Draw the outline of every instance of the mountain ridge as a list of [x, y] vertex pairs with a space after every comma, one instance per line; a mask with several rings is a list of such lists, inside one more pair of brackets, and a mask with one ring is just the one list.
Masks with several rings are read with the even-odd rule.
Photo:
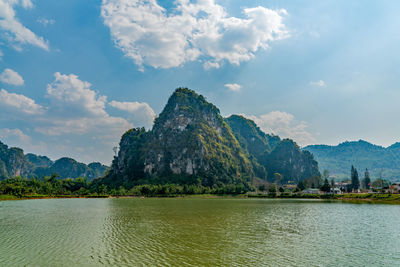
[[346, 141], [342, 142], [337, 145], [310, 145], [301, 149], [311, 152], [318, 161], [320, 166], [321, 170], [327, 169], [331, 175], [339, 179], [345, 179], [350, 177], [350, 171], [351, 165], [353, 165], [362, 172], [367, 168], [373, 178], [381, 178], [392, 180], [400, 180], [400, 143], [397, 142], [387, 147], [376, 145], [361, 139], [357, 141]]
[[79, 162], [71, 158], [63, 157], [54, 161], [47, 157], [30, 153], [25, 154], [21, 148], [15, 147], [9, 147], [0, 141], [0, 179], [13, 178], [11, 177], [19, 176], [29, 178], [42, 178], [54, 174], [58, 174], [60, 178], [70, 178], [85, 177], [91, 180], [98, 178], [103, 175], [107, 168], [108, 167], [97, 162], [94, 162], [87, 165]]

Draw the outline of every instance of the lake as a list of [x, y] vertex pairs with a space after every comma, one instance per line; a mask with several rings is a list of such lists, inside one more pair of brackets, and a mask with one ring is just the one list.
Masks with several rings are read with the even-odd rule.
[[127, 199], [53, 199], [10, 201], [0, 202], [0, 266], [195, 266], [400, 266], [400, 205], [364, 204], [354, 204], [316, 200], [245, 199], [136, 198]]

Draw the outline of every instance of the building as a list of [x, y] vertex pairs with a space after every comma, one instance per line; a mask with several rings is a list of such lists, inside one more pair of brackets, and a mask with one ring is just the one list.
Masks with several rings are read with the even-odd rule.
[[342, 192], [340, 188], [333, 188], [331, 189], [333, 194], [342, 194]]
[[352, 185], [351, 183], [341, 182], [337, 182], [336, 184], [335, 182], [334, 189], [338, 189], [341, 193], [344, 192], [351, 192], [352, 190]]
[[393, 194], [397, 194], [400, 193], [400, 182], [396, 182], [398, 183], [393, 183], [393, 184], [389, 186], [389, 192]]
[[301, 193], [306, 194], [320, 194], [320, 190], [319, 189], [311, 188], [306, 188], [308, 189], [304, 189]]

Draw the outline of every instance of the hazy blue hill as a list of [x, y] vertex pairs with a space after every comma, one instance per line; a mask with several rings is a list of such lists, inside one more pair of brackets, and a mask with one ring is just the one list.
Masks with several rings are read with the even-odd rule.
[[34, 172], [35, 176], [39, 177], [48, 176], [54, 174], [58, 174], [61, 179], [66, 178], [70, 178], [85, 177], [89, 179], [87, 180], [92, 180], [99, 177], [103, 176], [107, 168], [108, 167], [99, 163], [91, 163], [88, 165], [78, 162], [72, 158], [64, 157], [55, 161], [51, 166], [46, 168], [38, 167]]
[[88, 164], [88, 168], [91, 170], [90, 175], [88, 178], [92, 179], [95, 178], [102, 177], [105, 173], [108, 168], [108, 166], [104, 165], [99, 162], [93, 162]]
[[34, 165], [34, 166], [39, 167], [47, 168], [51, 166], [54, 162], [47, 157], [45, 156], [36, 155], [31, 153], [29, 153], [25, 155], [25, 157], [28, 161]]
[[400, 180], [400, 143], [396, 143], [387, 148], [375, 145], [363, 140], [357, 141], [346, 141], [336, 146], [322, 145], [313, 145], [302, 148], [312, 153], [318, 161], [321, 170], [327, 169], [333, 175], [341, 179], [344, 178], [349, 178], [351, 165], [353, 165], [358, 169], [362, 177], [364, 169], [368, 168], [373, 178], [378, 178], [382, 175], [383, 178], [394, 180]]
[[73, 159], [69, 158], [62, 158], [54, 162], [45, 156], [41, 156], [29, 153], [25, 155], [22, 149], [14, 147], [9, 148], [8, 146], [0, 142], [0, 179], [12, 178], [16, 176], [27, 177], [34, 177], [41, 178], [57, 173], [62, 178], [69, 178], [86, 177], [90, 180], [103, 176], [107, 168], [107, 166], [97, 163], [92, 163], [88, 165], [80, 163]]

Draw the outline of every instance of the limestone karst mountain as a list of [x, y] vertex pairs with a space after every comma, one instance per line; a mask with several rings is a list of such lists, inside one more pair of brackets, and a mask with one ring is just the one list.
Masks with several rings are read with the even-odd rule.
[[[166, 106], [154, 123], [152, 130], [147, 131], [143, 128], [131, 129], [122, 136], [118, 156], [114, 159], [111, 169], [102, 181], [112, 186], [118, 186], [123, 185], [127, 187], [145, 183], [167, 183], [194, 184], [213, 187], [231, 184], [249, 186], [255, 177], [266, 180], [276, 172], [282, 172], [286, 181], [303, 179], [313, 175], [319, 175], [317, 162], [313, 160], [311, 153], [303, 153], [293, 141], [283, 140], [276, 136], [264, 134], [252, 121], [239, 116], [224, 119], [220, 114], [219, 109], [212, 104], [206, 101], [204, 97], [187, 88], [178, 88], [170, 97]], [[280, 162], [272, 166], [268, 162]], [[284, 154], [281, 149], [287, 149], [288, 153]], [[272, 175], [267, 175], [270, 168]], [[283, 154], [288, 158], [282, 158]]]

